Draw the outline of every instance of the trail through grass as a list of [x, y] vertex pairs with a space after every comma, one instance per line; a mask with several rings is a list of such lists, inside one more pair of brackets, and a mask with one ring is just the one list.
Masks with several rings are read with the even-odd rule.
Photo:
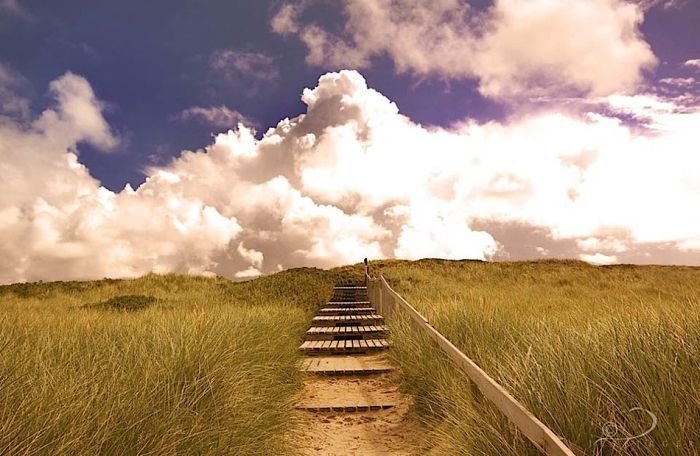
[[[300, 385], [297, 346], [315, 310], [326, 299], [336, 279], [362, 279], [362, 269], [357, 265], [326, 271], [300, 268], [241, 284], [221, 279], [151, 275], [135, 280], [24, 284], [0, 287], [0, 454], [142, 454], [146, 455], [233, 454], [261, 455], [294, 453], [294, 442], [284, 438], [292, 425], [292, 400]], [[558, 434], [589, 455], [696, 455], [700, 448], [700, 269], [679, 267], [594, 267], [578, 262], [491, 263], [426, 260], [417, 262], [387, 261], [373, 263], [373, 273], [381, 273], [444, 334]], [[464, 378], [428, 339], [415, 331], [407, 320], [393, 319], [391, 355], [404, 373], [404, 389], [416, 396], [415, 413], [429, 426], [418, 454], [513, 455], [536, 454], [535, 450]], [[646, 410], [658, 418], [658, 425], [647, 435], [634, 439], [652, 424]]]

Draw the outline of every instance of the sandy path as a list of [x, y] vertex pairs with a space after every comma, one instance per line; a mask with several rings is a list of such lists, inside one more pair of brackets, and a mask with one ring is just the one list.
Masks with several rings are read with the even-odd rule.
[[335, 377], [309, 375], [297, 403], [302, 406], [331, 405], [338, 406], [372, 404], [394, 404], [391, 409], [363, 412], [313, 412], [298, 410], [297, 415], [301, 425], [301, 431], [292, 436], [302, 455], [405, 455], [418, 454], [419, 426], [408, 413], [413, 400], [398, 391], [398, 374], [392, 373]]

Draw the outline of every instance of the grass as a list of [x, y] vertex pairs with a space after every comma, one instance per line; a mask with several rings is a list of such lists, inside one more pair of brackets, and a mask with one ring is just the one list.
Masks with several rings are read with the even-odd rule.
[[296, 368], [298, 343], [312, 315], [333, 284], [327, 273], [303, 268], [239, 284], [221, 279], [150, 275], [137, 280], [24, 284], [0, 287], [0, 454], [139, 454], [148, 455], [233, 454], [285, 454], [293, 450], [283, 436], [289, 425], [292, 399], [300, 384]]
[[[559, 435], [585, 454], [656, 455], [696, 455], [700, 444], [700, 268], [644, 266], [595, 267], [576, 261], [549, 261], [512, 263], [451, 262], [439, 260], [425, 260], [417, 262], [375, 262], [373, 272], [385, 274], [391, 285], [429, 319], [432, 324]], [[416, 410], [430, 429], [429, 446], [443, 454], [511, 455], [537, 454], [533, 447], [515, 432], [498, 411], [471, 388], [438, 350], [400, 317], [393, 322], [394, 357], [405, 373], [404, 389], [417, 396]], [[655, 414], [659, 424], [648, 435], [632, 440], [651, 426], [652, 417], [638, 407]]]
[[[296, 368], [298, 343], [314, 312], [329, 294], [332, 284], [342, 279], [362, 280], [360, 265], [331, 270], [297, 269], [243, 283], [195, 277], [150, 275], [137, 280], [20, 284], [0, 287], [0, 454], [142, 454], [147, 455], [232, 454], [261, 455], [294, 453], [294, 442], [284, 436], [295, 425], [291, 403], [302, 382]], [[393, 261], [373, 262], [373, 273], [381, 273], [444, 334], [557, 433], [587, 455], [695, 455], [700, 442], [700, 268], [639, 266], [595, 267], [579, 262], [480, 263], [425, 260], [417, 262]], [[410, 323], [399, 316], [392, 318], [393, 357], [404, 373], [403, 389], [416, 396], [415, 412], [426, 425], [425, 445], [416, 454], [517, 455], [538, 453], [464, 378], [429, 340], [414, 330]], [[639, 439], [627, 440], [649, 428], [651, 417], [633, 407], [645, 408], [658, 418], [657, 428]]]

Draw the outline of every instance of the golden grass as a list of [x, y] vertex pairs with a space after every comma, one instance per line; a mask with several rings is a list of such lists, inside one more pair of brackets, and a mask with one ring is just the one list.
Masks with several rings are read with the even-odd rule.
[[[298, 344], [315, 310], [326, 299], [335, 280], [362, 278], [360, 265], [325, 271], [302, 268], [239, 284], [222, 279], [150, 275], [140, 279], [0, 286], [0, 454], [152, 454], [291, 454], [294, 442], [285, 437], [293, 426], [292, 401], [301, 384], [296, 368]], [[394, 287], [431, 320], [435, 326], [561, 436], [588, 454], [663, 455], [695, 455], [700, 443], [700, 269], [679, 267], [594, 267], [578, 262], [481, 263], [426, 260], [417, 262], [387, 261], [373, 263], [373, 273], [383, 273]], [[536, 454], [531, 445], [521, 437], [493, 406], [483, 399], [428, 339], [417, 333], [404, 318], [392, 320], [393, 356], [404, 372], [404, 388], [417, 396], [415, 411], [430, 429], [417, 455], [432, 449], [434, 454], [507, 455]], [[625, 441], [648, 428], [649, 416], [629, 409], [641, 406], [658, 417], [658, 426], [643, 438]]]
[[[291, 450], [282, 437], [289, 426], [292, 396], [300, 386], [296, 368], [298, 343], [315, 309], [328, 294], [332, 284], [323, 272], [311, 269], [291, 271], [240, 284], [221, 279], [150, 275], [136, 280], [31, 284], [0, 287], [0, 454], [147, 454], [151, 455], [200, 454], [283, 454]], [[121, 311], [109, 306], [86, 306], [117, 297], [116, 302], [142, 302], [138, 299], [118, 299], [126, 295], [153, 297], [141, 310]]]
[[[374, 273], [383, 273], [393, 287], [429, 319], [434, 326], [474, 360], [558, 434], [588, 454], [663, 455], [696, 455], [700, 448], [700, 268], [644, 266], [595, 267], [576, 261], [551, 261], [508, 263], [451, 262], [439, 260], [425, 260], [417, 262], [375, 262]], [[431, 444], [447, 454], [519, 455], [536, 453], [488, 402], [475, 393], [444, 357], [402, 318], [394, 323], [394, 357], [406, 373], [405, 388], [418, 397], [417, 410], [431, 429]], [[644, 410], [628, 411], [636, 406], [656, 415], [659, 424], [649, 435], [633, 439], [651, 426], [652, 419]]]

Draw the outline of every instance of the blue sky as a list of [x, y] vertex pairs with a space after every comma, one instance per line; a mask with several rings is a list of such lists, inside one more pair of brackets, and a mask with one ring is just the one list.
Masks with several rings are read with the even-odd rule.
[[[33, 108], [40, 110], [45, 102], [42, 92], [49, 82], [69, 70], [88, 79], [99, 97], [110, 105], [105, 116], [125, 140], [117, 151], [107, 156], [83, 146], [82, 159], [108, 188], [118, 191], [128, 182], [137, 185], [144, 180], [143, 167], [176, 155], [183, 149], [198, 148], [208, 143], [217, 129], [203, 122], [176, 122], [172, 119], [190, 106], [224, 105], [243, 113], [264, 129], [275, 125], [280, 119], [303, 112], [304, 106], [299, 100], [301, 89], [314, 85], [319, 75], [329, 70], [344, 69], [335, 64], [307, 65], [304, 60], [306, 49], [298, 40], [273, 33], [269, 22], [282, 2], [207, 0], [194, 2], [152, 1], [25, 1], [17, 3], [22, 13], [7, 8], [0, 16], [0, 53], [3, 63], [8, 64], [28, 80], [34, 96]], [[379, 55], [363, 73], [369, 84], [397, 103], [402, 112], [418, 122], [445, 126], [468, 117], [480, 120], [499, 119], [508, 114], [508, 107], [480, 96], [474, 80], [448, 80], [439, 76], [418, 76], [409, 72], [398, 75], [390, 58]], [[641, 30], [662, 63], [649, 79], [685, 75], [680, 63], [700, 55], [700, 3], [687, 1], [682, 7], [664, 8], [662, 4], [647, 11]], [[255, 76], [237, 75], [229, 80], [209, 64], [214, 52], [228, 49], [263, 54], [274, 60], [270, 66], [279, 76], [269, 80], [257, 80]], [[342, 23], [342, 8], [331, 2], [319, 2], [307, 15], [326, 26], [337, 27]], [[472, 2], [480, 8], [490, 2]]]
[[[36, 131], [30, 124], [54, 105], [55, 94], [79, 93], [104, 121], [99, 134], [113, 139], [111, 147], [87, 134], [61, 153], [76, 153], [90, 176], [118, 196], [127, 183], [136, 190], [157, 166], [175, 173], [179, 165], [171, 163], [185, 150], [196, 150], [217, 143], [216, 134], [235, 129], [239, 120], [256, 130], [257, 141], [282, 119], [307, 112], [309, 103], [301, 100], [302, 89], [316, 87], [322, 74], [343, 69], [359, 71], [367, 85], [394, 103], [416, 128], [438, 129], [475, 139], [467, 130], [470, 123], [488, 131], [494, 124], [508, 130], [513, 124], [556, 114], [578, 119], [599, 115], [622, 122], [621, 127], [646, 137], [695, 119], [666, 116], [693, 113], [699, 104], [700, 54], [700, 3], [692, 1], [647, 1], [597, 0], [587, 3], [569, 2], [542, 14], [542, 0], [496, 2], [445, 0], [432, 4], [406, 0], [391, 4], [380, 0], [275, 2], [206, 0], [194, 2], [152, 1], [0, 0], [0, 63], [6, 87], [0, 89], [6, 107], [23, 104], [29, 109], [11, 114], [13, 133]], [[602, 220], [594, 230], [575, 230], [550, 217], [506, 207], [473, 217], [474, 207], [458, 203], [459, 222], [444, 233], [434, 227], [415, 235], [426, 248], [401, 247], [411, 235], [375, 215], [402, 198], [393, 194], [372, 208], [361, 207], [362, 191], [346, 188], [337, 199], [319, 196], [305, 180], [304, 166], [314, 166], [306, 157], [279, 175], [318, 207], [332, 206], [348, 217], [368, 217], [379, 225], [373, 238], [355, 244], [381, 256], [417, 256], [424, 255], [498, 257], [566, 256], [616, 260], [694, 263], [696, 234], [642, 236], [630, 222]], [[261, 229], [243, 224], [243, 216], [201, 199], [243, 230], [209, 251], [203, 270], [229, 274], [272, 270], [303, 264], [326, 266], [351, 259], [323, 242], [307, 240], [312, 247], [291, 247], [284, 242], [269, 246], [251, 234]], [[503, 238], [450, 254], [435, 239], [460, 232], [500, 233]], [[505, 234], [512, 225], [549, 233], [520, 256], [516, 243]], [[81, 81], [65, 80], [59, 91], [46, 89], [65, 74], [77, 75]], [[172, 261], [163, 270], [188, 270], [187, 261]], [[243, 261], [255, 256], [258, 251], [265, 259], [280, 256], [279, 262]], [[446, 208], [450, 215], [424, 215], [444, 223], [455, 214]], [[136, 271], [159, 270], [157, 258]], [[448, 193], [456, 193], [464, 176], [455, 179]], [[404, 205], [418, 211], [418, 196]], [[26, 276], [8, 271], [8, 281]], [[511, 172], [494, 177], [488, 182], [499, 182]], [[220, 266], [233, 255], [235, 266]], [[697, 196], [691, 181], [690, 201]], [[71, 239], [77, 235], [70, 230], [62, 235]], [[499, 32], [488, 35], [487, 24]], [[85, 274], [78, 267], [71, 277]], [[84, 91], [83, 79], [93, 93]], [[363, 151], [374, 150], [365, 142]], [[521, 214], [510, 219], [504, 213]]]

